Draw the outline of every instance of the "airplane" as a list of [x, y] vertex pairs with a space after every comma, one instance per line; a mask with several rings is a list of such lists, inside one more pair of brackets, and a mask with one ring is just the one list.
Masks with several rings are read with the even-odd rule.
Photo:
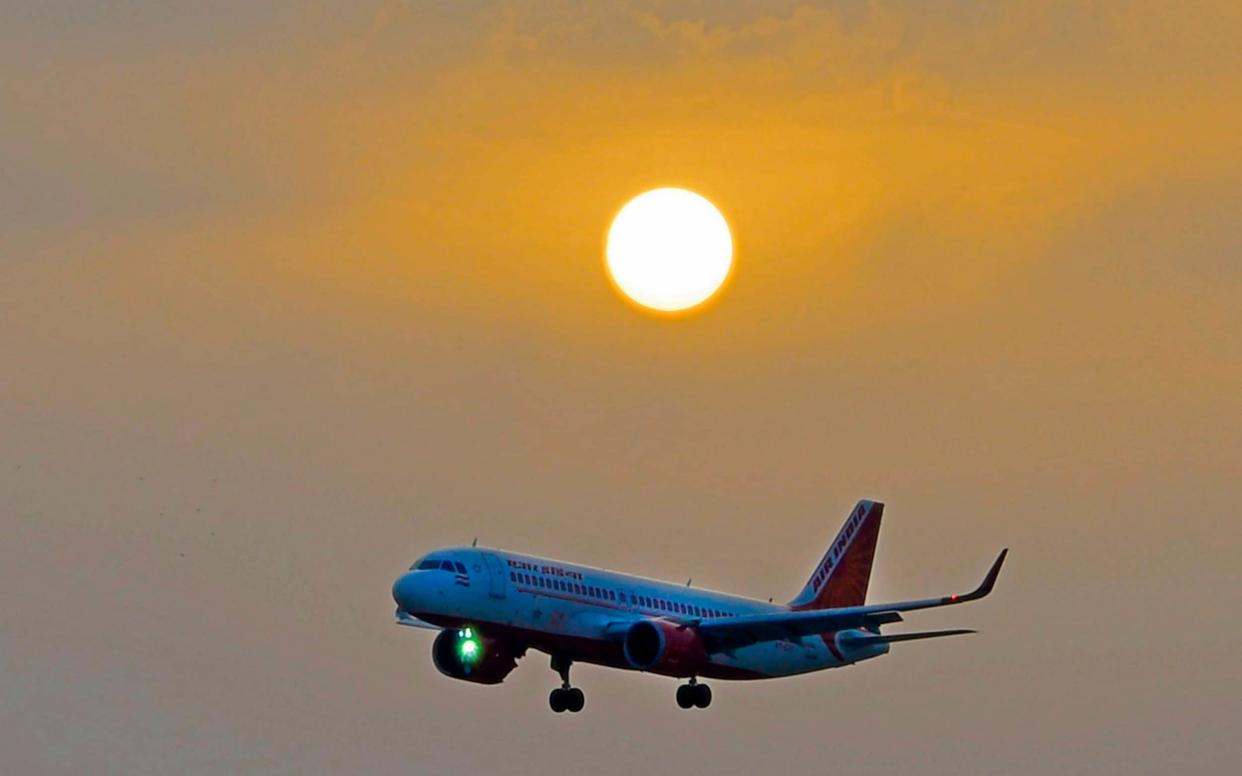
[[977, 588], [965, 594], [881, 604], [865, 604], [884, 503], [859, 500], [798, 596], [784, 605], [672, 583], [565, 562], [476, 546], [437, 549], [416, 561], [393, 585], [397, 624], [439, 631], [432, 646], [432, 661], [440, 673], [455, 679], [488, 685], [501, 683], [530, 648], [546, 653], [562, 684], [550, 692], [549, 705], [553, 712], [580, 712], [585, 704], [584, 692], [570, 684], [570, 667], [576, 661], [688, 680], [675, 691], [680, 709], [709, 707], [713, 691], [698, 679], [751, 680], [789, 676], [849, 665], [884, 655], [894, 643], [974, 633], [960, 629], [884, 634], [881, 627], [903, 621], [902, 612], [954, 605], [983, 598], [991, 592], [1009, 549], [1002, 550]]

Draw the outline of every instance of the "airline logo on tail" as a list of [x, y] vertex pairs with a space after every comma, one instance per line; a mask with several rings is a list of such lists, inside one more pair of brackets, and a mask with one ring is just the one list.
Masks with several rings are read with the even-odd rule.
[[867, 507], [872, 506], [870, 502], [863, 501], [858, 503], [840, 532], [836, 540], [827, 553], [814, 577], [812, 586], [817, 595], [841, 558], [845, 553], [867, 514]]
[[865, 601], [878, 536], [879, 527], [884, 505], [878, 502], [863, 500], [855, 506], [800, 594], [790, 605], [793, 609], [818, 609], [862, 605]]

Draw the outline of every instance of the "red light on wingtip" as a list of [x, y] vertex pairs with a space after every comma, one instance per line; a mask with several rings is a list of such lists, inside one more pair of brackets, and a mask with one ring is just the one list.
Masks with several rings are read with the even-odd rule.
[[959, 596], [957, 594], [953, 594], [949, 597], [951, 602], [955, 602], [957, 601]]

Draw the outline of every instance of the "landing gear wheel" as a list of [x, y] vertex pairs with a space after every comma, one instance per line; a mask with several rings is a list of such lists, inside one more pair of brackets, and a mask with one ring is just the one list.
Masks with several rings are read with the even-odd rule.
[[679, 707], [683, 709], [688, 709], [693, 707], [706, 708], [710, 705], [712, 698], [712, 693], [709, 686], [698, 683], [694, 678], [689, 683], [678, 687], [676, 693], [676, 700]]
[[701, 709], [707, 708], [711, 704], [712, 696], [712, 692], [709, 686], [704, 684], [699, 684], [689, 687], [693, 692], [692, 697], [694, 706]]
[[556, 713], [562, 713], [568, 709], [568, 703], [567, 692], [560, 688], [553, 689], [549, 696], [549, 705], [552, 711]]
[[677, 688], [676, 695], [676, 700], [679, 707], [683, 709], [688, 709], [695, 705], [696, 686], [692, 685], [681, 685]]
[[575, 688], [570, 685], [569, 672], [572, 662], [569, 658], [558, 655], [553, 655], [551, 661], [551, 668], [558, 673], [562, 681], [562, 686], [551, 691], [549, 698], [549, 706], [556, 713], [567, 711], [574, 713], [580, 712], [584, 708], [585, 698], [581, 689]]

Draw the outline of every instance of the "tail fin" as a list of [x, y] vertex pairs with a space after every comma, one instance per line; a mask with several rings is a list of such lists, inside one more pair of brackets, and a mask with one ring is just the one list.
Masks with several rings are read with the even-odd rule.
[[861, 500], [856, 505], [801, 592], [788, 606], [796, 610], [836, 608], [861, 605], [865, 603], [884, 505], [870, 500]]

